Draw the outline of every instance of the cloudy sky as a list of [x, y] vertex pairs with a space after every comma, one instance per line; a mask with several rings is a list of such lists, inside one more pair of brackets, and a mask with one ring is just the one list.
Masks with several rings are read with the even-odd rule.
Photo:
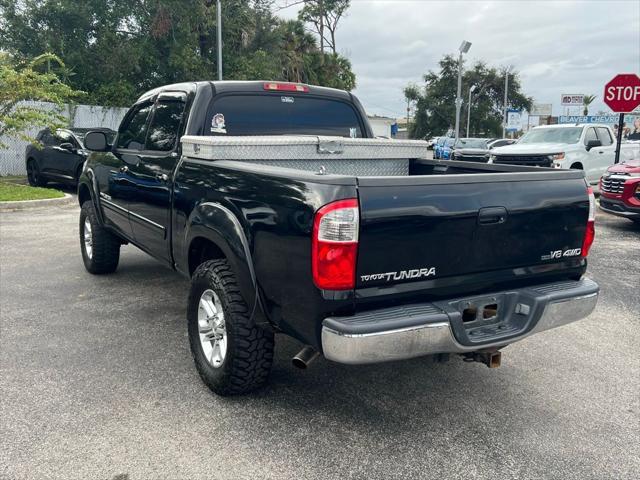
[[[444, 1], [419, 0], [352, 0], [348, 14], [339, 27], [337, 43], [339, 51], [350, 59], [357, 77], [357, 94], [369, 113], [390, 116], [404, 116], [407, 112], [401, 89], [409, 82], [421, 82], [423, 73], [436, 67], [443, 54], [456, 52], [463, 39], [473, 43], [467, 58], [472, 61], [483, 60], [493, 66], [512, 65], [519, 71], [524, 91], [540, 103], [553, 103], [554, 116], [563, 113], [560, 101], [560, 94], [597, 94], [597, 98], [591, 111], [608, 110], [602, 102], [603, 85], [618, 72], [640, 72], [640, 0], [621, 1], [599, 0], [577, 1]], [[295, 6], [280, 12], [281, 16], [296, 17]], [[288, 0], [275, 0], [282, 6]]]

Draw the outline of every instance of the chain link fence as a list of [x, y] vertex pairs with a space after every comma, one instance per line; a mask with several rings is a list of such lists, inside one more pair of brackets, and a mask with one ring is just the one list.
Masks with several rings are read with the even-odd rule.
[[[104, 127], [116, 130], [127, 110], [126, 108], [122, 108], [82, 105], [66, 105], [60, 113], [68, 120], [68, 126], [81, 128]], [[0, 149], [0, 176], [11, 175], [26, 175], [25, 158], [25, 152], [28, 142], [18, 139], [7, 137], [0, 137], [0, 143], [8, 147]], [[51, 103], [30, 101], [21, 103], [21, 105], [39, 108], [50, 111], [55, 109], [55, 105]], [[30, 135], [34, 136], [38, 133], [39, 128], [27, 130]]]

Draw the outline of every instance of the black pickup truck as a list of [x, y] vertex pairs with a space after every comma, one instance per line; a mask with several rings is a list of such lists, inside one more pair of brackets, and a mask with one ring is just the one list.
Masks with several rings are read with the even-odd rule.
[[443, 361], [452, 353], [493, 366], [499, 365], [500, 349], [527, 336], [583, 318], [595, 308], [599, 287], [585, 276], [586, 258], [594, 236], [594, 198], [582, 171], [428, 160], [426, 142], [375, 139], [359, 101], [347, 92], [299, 84], [259, 82], [199, 82], [170, 85], [145, 93], [127, 113], [111, 146], [102, 132], [87, 133], [84, 144], [91, 152], [79, 182], [81, 252], [87, 270], [97, 275], [116, 271], [121, 244], [131, 243], [192, 280], [186, 317], [194, 362], [204, 382], [221, 396], [242, 393], [266, 383], [272, 363], [275, 333], [287, 333], [305, 345], [293, 362], [304, 367], [319, 354], [332, 361], [351, 364], [372, 363], [430, 355]]

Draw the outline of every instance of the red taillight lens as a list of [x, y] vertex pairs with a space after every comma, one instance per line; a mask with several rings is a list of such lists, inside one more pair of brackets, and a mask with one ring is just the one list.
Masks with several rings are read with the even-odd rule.
[[283, 91], [296, 92], [309, 93], [309, 87], [305, 85], [298, 84], [292, 83], [264, 83], [263, 87], [264, 90], [277, 91]]
[[587, 191], [589, 198], [589, 211], [588, 220], [581, 251], [581, 257], [586, 258], [593, 243], [595, 236], [595, 199], [592, 187], [588, 187]]
[[347, 199], [334, 202], [324, 206], [317, 211], [314, 220], [312, 244], [312, 268], [314, 284], [319, 288], [327, 290], [346, 290], [355, 288], [355, 275], [357, 255], [359, 223], [359, 212], [357, 199]]

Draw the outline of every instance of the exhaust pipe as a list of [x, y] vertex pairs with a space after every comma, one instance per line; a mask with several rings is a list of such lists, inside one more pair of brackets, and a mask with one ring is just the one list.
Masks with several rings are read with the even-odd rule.
[[293, 366], [301, 369], [305, 369], [321, 354], [314, 349], [310, 346], [305, 346], [298, 354], [293, 357], [292, 362]]

